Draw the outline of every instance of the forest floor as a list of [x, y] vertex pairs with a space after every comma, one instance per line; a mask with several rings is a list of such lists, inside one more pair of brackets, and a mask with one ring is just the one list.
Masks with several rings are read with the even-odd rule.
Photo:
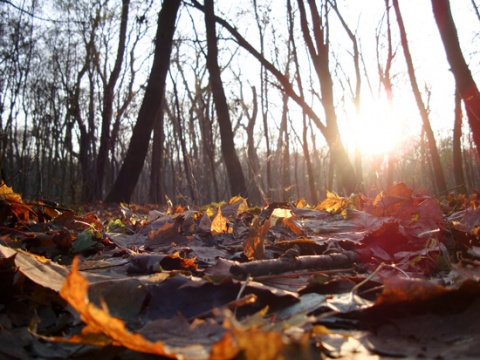
[[160, 210], [158, 206], [94, 204], [71, 210], [44, 200], [29, 204], [5, 185], [0, 186], [0, 359], [145, 359], [172, 358], [195, 359], [228, 359], [417, 358], [480, 358], [480, 200], [477, 196], [451, 195], [442, 199], [416, 193], [404, 184], [397, 184], [372, 199], [359, 195], [343, 198], [331, 193], [317, 206], [309, 206], [303, 199], [293, 203], [273, 203], [261, 208], [252, 208], [240, 197], [194, 209], [171, 206]]

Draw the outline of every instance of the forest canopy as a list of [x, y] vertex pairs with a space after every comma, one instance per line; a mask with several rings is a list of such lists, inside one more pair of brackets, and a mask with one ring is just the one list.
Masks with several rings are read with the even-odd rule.
[[27, 198], [45, 197], [72, 204], [103, 200], [160, 203], [167, 197], [179, 203], [200, 205], [242, 194], [253, 204], [302, 198], [316, 204], [328, 190], [348, 195], [354, 191], [375, 194], [395, 182], [402, 181], [419, 190], [439, 195], [451, 190], [470, 191], [479, 187], [478, 146], [480, 135], [475, 136], [480, 104], [475, 79], [478, 73], [479, 11], [476, 0], [416, 2], [381, 0], [367, 2], [287, 0], [281, 3], [257, 0], [243, 2], [126, 0], [92, 1], [55, 0], [18, 2], [0, 1], [0, 114], [1, 176], [6, 183]]

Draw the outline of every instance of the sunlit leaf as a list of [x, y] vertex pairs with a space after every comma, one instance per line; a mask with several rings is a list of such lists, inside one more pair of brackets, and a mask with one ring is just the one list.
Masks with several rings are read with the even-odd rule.
[[327, 195], [326, 199], [316, 206], [315, 209], [322, 210], [329, 212], [338, 214], [342, 212], [348, 205], [348, 199], [341, 197], [334, 193], [327, 191]]
[[223, 216], [221, 208], [219, 206], [217, 214], [213, 220], [211, 224], [211, 226], [210, 230], [213, 236], [220, 234], [228, 233], [229, 232], [229, 228], [227, 223], [227, 219]]
[[6, 218], [13, 215], [18, 219], [23, 220], [27, 220], [32, 212], [33, 213], [31, 206], [24, 204], [21, 195], [16, 193], [2, 181], [0, 184], [0, 222], [4, 222]]
[[[167, 350], [162, 342], [151, 342], [147, 340], [141, 335], [130, 332], [126, 327], [124, 322], [119, 318], [111, 316], [105, 307], [100, 308], [89, 301], [88, 293], [89, 283], [78, 271], [79, 259], [75, 258], [72, 264], [72, 268], [60, 292], [61, 296], [80, 314], [81, 318], [87, 326], [80, 335], [65, 339], [68, 342], [88, 344], [92, 344], [92, 342], [99, 342], [103, 344], [110, 342], [117, 345], [121, 345], [133, 350], [141, 352], [173, 357], [173, 354]], [[56, 338], [57, 342], [63, 339]]]

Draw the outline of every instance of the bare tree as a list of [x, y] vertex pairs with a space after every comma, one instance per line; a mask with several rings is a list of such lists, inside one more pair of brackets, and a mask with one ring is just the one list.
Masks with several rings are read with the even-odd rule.
[[[268, 116], [269, 108], [268, 95], [269, 91], [268, 82], [268, 72], [265, 66], [261, 62], [260, 77], [260, 107], [263, 125], [263, 134], [265, 138], [266, 156], [266, 186], [265, 195], [270, 199], [270, 190], [272, 187], [271, 152], [270, 137], [270, 132], [268, 126]], [[268, 15], [271, 9], [269, 8], [265, 10], [262, 14], [260, 14], [257, 0], [252, 0], [254, 12], [260, 43], [260, 53], [263, 57], [265, 53], [265, 42], [264, 37], [265, 33], [265, 29], [268, 23]]]
[[478, 154], [480, 155], [480, 93], [469, 68], [464, 58], [458, 39], [457, 32], [450, 8], [449, 0], [431, 0], [434, 15], [451, 69], [454, 76], [457, 88], [465, 105], [466, 113]]
[[[323, 37], [326, 34], [321, 29], [322, 25], [316, 7], [313, 0], [311, 0], [312, 12], [314, 15], [314, 28], [316, 32], [315, 41], [320, 50], [318, 54], [309, 33], [308, 25], [304, 11], [302, 26], [306, 26], [305, 32], [307, 41], [310, 45], [314, 63], [318, 68], [317, 74], [321, 80], [322, 100], [326, 117], [326, 124], [322, 121], [318, 115], [295, 90], [289, 79], [261, 54], [230, 24], [222, 18], [216, 16], [215, 21], [220, 24], [232, 34], [236, 41], [241, 46], [256, 58], [278, 81], [289, 97], [302, 107], [302, 108], [319, 129], [326, 140], [331, 152], [332, 160], [339, 178], [340, 188], [345, 190], [348, 193], [352, 193], [356, 190], [357, 182], [354, 169], [348, 157], [347, 153], [341, 140], [335, 113], [333, 94], [333, 85], [331, 75], [328, 68], [328, 46]], [[204, 12], [204, 7], [200, 5], [197, 1], [193, 0], [193, 5]], [[303, 5], [303, 1], [299, 0], [299, 4]]]
[[151, 133], [155, 122], [162, 110], [162, 100], [164, 96], [166, 79], [169, 66], [176, 20], [178, 11], [180, 4], [180, 0], [170, 0], [164, 2], [159, 13], [155, 44], [155, 50], [153, 63], [144, 97], [132, 135], [125, 159], [119, 174], [112, 189], [105, 199], [106, 202], [129, 202], [143, 167], [148, 150]]
[[437, 189], [440, 193], [445, 193], [447, 189], [445, 178], [433, 131], [430, 122], [427, 109], [424, 103], [420, 92], [415, 74], [412, 57], [410, 51], [409, 44], [407, 39], [406, 32], [399, 6], [398, 0], [393, 0], [393, 5], [396, 15], [400, 33], [401, 42], [407, 66], [409, 78], [418, 108], [423, 122], [423, 129], [427, 138], [427, 143], [434, 171], [435, 182]]
[[[158, 114], [154, 124], [153, 132], [152, 155], [151, 162], [150, 185], [150, 189], [149, 193], [152, 203], [160, 203], [163, 199], [165, 192], [163, 175], [164, 171], [164, 163], [163, 159], [164, 155], [164, 143], [165, 139], [164, 128], [164, 111], [158, 112]], [[165, 102], [165, 98], [161, 101]]]
[[[315, 182], [315, 174], [309, 149], [307, 117], [305, 110], [302, 110], [302, 121], [303, 127], [301, 143], [303, 151], [303, 155], [305, 159], [305, 163], [311, 199], [314, 204], [318, 203], [318, 191]], [[300, 97], [305, 98], [304, 90], [303, 89], [301, 71], [297, 52], [297, 48], [294, 35], [291, 37], [292, 47], [292, 54], [296, 72], [295, 73], [295, 78], [299, 91]], [[287, 13], [289, 24], [290, 32], [293, 32], [294, 17], [293, 15], [291, 1], [287, 0]], [[316, 142], [312, 141], [312, 145]]]
[[[391, 29], [390, 9], [391, 7], [390, 0], [385, 0], [386, 27], [387, 47], [387, 51], [385, 65], [382, 65], [379, 52], [380, 40], [380, 34], [377, 33], [376, 38], [376, 42], [377, 68], [381, 86], [382, 86], [385, 91], [389, 109], [391, 110], [393, 106], [393, 89], [391, 77], [391, 69], [396, 53], [393, 49]], [[387, 187], [393, 185], [394, 161], [394, 157], [390, 155], [387, 161], [387, 168], [386, 185]]]
[[[357, 120], [358, 122], [359, 118], [361, 109], [361, 92], [362, 82], [360, 68], [360, 52], [357, 37], [349, 27], [339, 10], [336, 1], [328, 0], [337, 15], [343, 27], [352, 43], [354, 69], [355, 73], [355, 83], [354, 90], [352, 96], [356, 114]], [[355, 150], [355, 170], [360, 190], [362, 187], [363, 180], [362, 159], [362, 154], [360, 149], [356, 145]]]
[[207, 65], [210, 75], [210, 83], [216, 110], [220, 131], [222, 153], [227, 171], [230, 186], [231, 194], [236, 195], [247, 196], [247, 190], [243, 173], [242, 168], [235, 149], [234, 139], [231, 120], [228, 106], [222, 83], [220, 69], [218, 63], [218, 58], [217, 37], [215, 27], [215, 18], [213, 0], [205, 0], [205, 21], [207, 36], [207, 44], [208, 48], [207, 59]]
[[117, 52], [113, 69], [109, 75], [105, 74], [102, 69], [98, 68], [103, 85], [103, 97], [102, 120], [100, 143], [96, 167], [96, 173], [94, 185], [94, 198], [98, 199], [102, 198], [103, 184], [109, 149], [112, 148], [111, 127], [113, 112], [113, 105], [115, 88], [119, 77], [123, 62], [125, 50], [128, 19], [129, 14], [130, 0], [122, 0], [121, 18]]
[[462, 148], [461, 144], [462, 130], [462, 111], [461, 102], [462, 100], [459, 91], [455, 91], [455, 96], [454, 124], [453, 129], [453, 164], [455, 180], [455, 186], [460, 190], [466, 192], [466, 185], [463, 168], [462, 159]]

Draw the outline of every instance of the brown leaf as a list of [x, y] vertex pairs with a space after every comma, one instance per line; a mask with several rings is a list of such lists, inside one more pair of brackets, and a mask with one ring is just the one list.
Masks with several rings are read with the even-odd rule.
[[265, 259], [265, 248], [264, 241], [270, 227], [270, 222], [266, 221], [262, 226], [258, 226], [258, 222], [250, 229], [249, 229], [247, 238], [244, 243], [243, 246], [245, 256], [250, 260], [260, 260]]
[[177, 215], [173, 222], [168, 222], [164, 223], [162, 227], [157, 230], [153, 230], [149, 233], [146, 241], [146, 245], [151, 246], [169, 245], [173, 243], [178, 245], [181, 244], [187, 244], [191, 240], [191, 236], [186, 236], [181, 233], [181, 227], [185, 219], [183, 215]]
[[401, 182], [391, 186], [385, 190], [384, 195], [394, 195], [399, 196], [404, 198], [408, 198], [412, 197], [413, 193], [413, 189], [412, 189], [402, 182]]

